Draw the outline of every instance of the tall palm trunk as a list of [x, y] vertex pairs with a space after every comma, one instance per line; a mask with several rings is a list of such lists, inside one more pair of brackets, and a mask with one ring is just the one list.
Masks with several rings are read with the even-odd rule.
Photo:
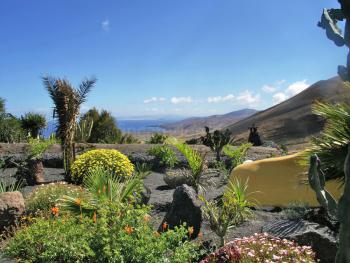
[[43, 80], [44, 84], [50, 95], [50, 96], [54, 103], [54, 115], [58, 120], [57, 134], [60, 139], [63, 152], [63, 157], [66, 181], [71, 182], [70, 170], [71, 166], [74, 161], [74, 136], [76, 128], [76, 123], [81, 104], [85, 101], [88, 93], [92, 88], [96, 81], [96, 79], [86, 80], [82, 81], [78, 89], [74, 89], [68, 81], [64, 79], [56, 79], [49, 77], [44, 77]]

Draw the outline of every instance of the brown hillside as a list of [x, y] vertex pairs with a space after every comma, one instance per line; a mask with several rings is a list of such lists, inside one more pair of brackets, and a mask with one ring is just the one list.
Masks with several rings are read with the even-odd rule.
[[319, 101], [335, 103], [347, 101], [350, 101], [350, 88], [346, 87], [339, 77], [335, 77], [328, 80], [319, 81], [297, 95], [277, 105], [263, 111], [257, 113], [245, 119], [231, 125], [227, 127], [237, 139], [247, 140], [248, 136], [248, 127], [255, 123], [259, 128], [258, 130], [263, 140], [270, 140], [281, 143], [295, 143], [305, 141], [308, 137], [319, 134], [324, 124], [323, 120], [312, 113], [311, 108], [313, 103], [318, 100]]

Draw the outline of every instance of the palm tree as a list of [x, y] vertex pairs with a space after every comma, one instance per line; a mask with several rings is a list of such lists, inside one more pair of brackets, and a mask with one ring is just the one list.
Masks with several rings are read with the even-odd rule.
[[30, 112], [21, 117], [21, 125], [24, 130], [29, 133], [30, 133], [31, 137], [36, 138], [38, 138], [39, 134], [42, 129], [46, 127], [46, 120], [45, 116], [41, 114], [33, 113]]
[[90, 79], [86, 79], [81, 82], [78, 89], [76, 89], [71, 85], [67, 79], [60, 79], [47, 76], [43, 78], [43, 83], [54, 103], [54, 108], [53, 117], [57, 118], [58, 122], [57, 131], [56, 131], [61, 143], [63, 151], [64, 167], [67, 181], [70, 181], [70, 167], [74, 160], [73, 144], [77, 118], [78, 117], [81, 104], [85, 102], [88, 94], [96, 82], [96, 78]]
[[338, 179], [343, 180], [345, 179], [344, 168], [344, 164], [348, 149], [348, 145], [350, 142], [350, 104], [328, 104], [318, 102], [313, 108], [313, 112], [317, 115], [325, 119], [326, 124], [324, 129], [321, 133], [320, 136], [312, 139], [312, 145], [307, 152], [307, 159], [310, 154], [317, 154], [322, 162], [322, 169], [324, 170], [327, 180], [332, 179]]

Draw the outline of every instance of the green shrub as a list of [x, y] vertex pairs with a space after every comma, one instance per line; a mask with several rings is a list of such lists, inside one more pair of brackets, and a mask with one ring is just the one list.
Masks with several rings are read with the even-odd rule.
[[198, 243], [188, 241], [188, 230], [184, 227], [177, 228], [163, 233], [154, 232], [149, 222], [148, 207], [135, 207], [128, 205], [122, 205], [114, 203], [101, 207], [91, 216], [61, 216], [58, 209], [50, 220], [36, 218], [32, 224], [24, 227], [17, 232], [14, 237], [9, 240], [3, 252], [7, 256], [17, 259], [21, 262], [127, 262], [142, 263], [147, 262], [151, 263], [166, 262], [174, 263], [193, 262], [198, 259]]
[[161, 133], [154, 133], [151, 137], [147, 143], [152, 144], [163, 144], [166, 140], [168, 137], [168, 136]]
[[306, 214], [310, 211], [308, 204], [300, 202], [296, 202], [288, 205], [283, 211], [284, 215], [290, 220], [299, 220], [304, 218]]
[[174, 150], [169, 147], [164, 145], [162, 146], [157, 145], [157, 146], [152, 147], [149, 151], [149, 154], [155, 157], [157, 162], [158, 162], [160, 168], [172, 168], [177, 164], [178, 160], [178, 159]]
[[12, 143], [16, 142], [20, 142], [26, 137], [24, 132], [21, 126], [20, 120], [11, 114], [3, 112], [0, 112], [0, 142]]
[[131, 176], [134, 170], [134, 166], [133, 165], [128, 158], [128, 157], [116, 150], [110, 149], [96, 149], [84, 153], [78, 157], [71, 167], [72, 178], [73, 182], [78, 183], [82, 183], [85, 176], [86, 176], [95, 170], [101, 168], [110, 172], [114, 174], [118, 178], [126, 178]]
[[95, 258], [95, 254], [90, 245], [95, 233], [95, 228], [94, 224], [91, 220], [84, 218], [81, 220], [74, 217], [58, 217], [57, 219], [51, 220], [39, 217], [40, 218], [34, 218], [32, 225], [25, 226], [16, 233], [14, 237], [9, 240], [9, 242], [3, 251], [6, 256], [17, 259], [20, 262], [90, 262]]
[[69, 184], [61, 183], [56, 183], [54, 184], [42, 185], [37, 187], [26, 199], [25, 202], [27, 211], [34, 214], [43, 212], [44, 213], [49, 212], [52, 207], [56, 206], [58, 202], [63, 196], [68, 195], [76, 198], [80, 198], [85, 190], [81, 187]]
[[45, 139], [29, 138], [28, 143], [28, 149], [29, 157], [32, 159], [41, 159], [44, 152], [50, 148], [56, 141], [55, 139]]
[[237, 147], [235, 147], [231, 145], [226, 145], [223, 149], [224, 154], [228, 156], [231, 160], [231, 169], [232, 169], [241, 164], [245, 161], [246, 155], [249, 148], [253, 146], [252, 145], [251, 143], [244, 143]]
[[21, 127], [28, 133], [29, 133], [32, 138], [38, 138], [39, 134], [42, 129], [46, 127], [46, 125], [47, 125], [45, 116], [41, 114], [33, 113], [30, 112], [21, 117]]
[[1, 180], [0, 181], [0, 194], [5, 192], [9, 192], [18, 191], [22, 186], [22, 181], [20, 181], [17, 183], [7, 183]]
[[96, 108], [92, 108], [81, 117], [80, 123], [87, 119], [93, 122], [93, 124], [88, 141], [90, 143], [118, 143], [122, 135], [121, 131], [116, 124], [116, 120], [109, 111], [103, 110], [99, 112]]

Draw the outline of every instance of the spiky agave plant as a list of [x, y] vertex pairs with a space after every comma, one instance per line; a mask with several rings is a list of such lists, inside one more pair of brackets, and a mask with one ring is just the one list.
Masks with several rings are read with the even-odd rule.
[[322, 168], [326, 176], [326, 180], [333, 179], [339, 179], [343, 181], [345, 176], [343, 168], [348, 149], [347, 146], [350, 141], [350, 104], [336, 104], [336, 105], [318, 102], [313, 107], [313, 112], [317, 115], [325, 119], [326, 124], [324, 129], [319, 136], [312, 139], [312, 146], [307, 151], [307, 160], [310, 155], [316, 154], [322, 162]]
[[120, 204], [135, 200], [135, 194], [140, 191], [142, 185], [142, 181], [140, 177], [136, 175], [126, 179], [115, 178], [115, 175], [107, 171], [102, 168], [98, 168], [89, 174], [84, 181], [83, 185], [86, 190], [85, 195], [80, 199], [74, 198], [69, 196], [65, 196], [59, 201], [61, 208], [77, 213], [92, 213], [98, 209], [102, 205], [106, 203], [115, 203]]
[[58, 122], [57, 130], [57, 134], [61, 142], [63, 150], [65, 172], [67, 181], [70, 181], [70, 167], [74, 160], [73, 144], [76, 127], [76, 122], [81, 104], [85, 102], [87, 95], [91, 90], [97, 79], [84, 79], [76, 90], [67, 79], [60, 79], [47, 76], [43, 78], [43, 83], [54, 103], [54, 118], [57, 118]]

